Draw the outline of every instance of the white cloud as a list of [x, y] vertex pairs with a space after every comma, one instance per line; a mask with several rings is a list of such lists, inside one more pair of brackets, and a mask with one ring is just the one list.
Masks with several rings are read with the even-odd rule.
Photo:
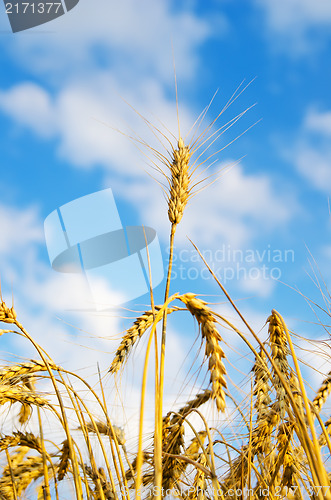
[[[166, 127], [172, 132], [177, 133], [177, 119], [175, 103], [167, 97], [161, 83], [156, 80], [146, 78], [139, 82], [133, 92], [131, 86], [125, 87], [108, 74], [100, 73], [97, 77], [78, 84], [70, 84], [53, 97], [41, 87], [30, 83], [22, 83], [0, 93], [0, 109], [18, 124], [27, 128], [41, 137], [58, 137], [58, 153], [74, 166], [82, 168], [91, 168], [98, 165], [124, 176], [145, 176], [146, 162], [151, 164], [153, 155], [149, 149], [122, 134], [132, 135], [139, 140], [140, 136], [152, 147], [160, 149], [160, 144], [144, 121], [132, 108], [164, 130], [168, 137], [169, 133], [150, 112], [156, 110]], [[180, 106], [180, 117], [182, 128], [188, 130], [194, 121], [193, 117], [185, 106]], [[120, 95], [125, 96], [129, 105], [122, 100]]]
[[304, 128], [309, 131], [315, 132], [327, 137], [331, 137], [331, 111], [319, 111], [316, 109], [312, 108], [308, 110], [304, 119]]
[[329, 194], [330, 194], [331, 178], [331, 147], [327, 146], [322, 148], [314, 148], [314, 146], [310, 146], [303, 143], [298, 147], [295, 160], [296, 161], [296, 165], [300, 173], [316, 188]]
[[[255, 0], [255, 2], [264, 12], [266, 19], [266, 31], [272, 44], [276, 48], [281, 49], [289, 54], [294, 53], [306, 53], [310, 51], [318, 41], [320, 35], [328, 32], [322, 28], [329, 28], [331, 24], [331, 3], [327, 0], [281, 0], [277, 1], [271, 0]], [[313, 29], [314, 31], [314, 39], [308, 36]]]
[[263, 272], [260, 268], [256, 267], [252, 269], [250, 268], [247, 269], [247, 277], [242, 278], [240, 281], [240, 289], [244, 292], [250, 293], [260, 297], [270, 297], [277, 283], [269, 276], [264, 276]]
[[330, 195], [331, 177], [331, 148], [330, 144], [331, 126], [331, 111], [325, 111], [322, 112], [310, 107], [307, 111], [304, 118], [295, 147], [287, 152], [288, 158], [292, 160], [300, 173], [316, 188]]
[[40, 224], [38, 212], [36, 208], [30, 207], [24, 211], [18, 209], [14, 207], [10, 207], [0, 204], [0, 225], [1, 229], [0, 250], [0, 254], [8, 256], [21, 254], [31, 245], [42, 242], [44, 238], [42, 228]]
[[51, 99], [47, 92], [37, 85], [30, 82], [22, 83], [9, 89], [8, 91], [0, 91], [0, 109], [8, 115], [18, 123], [27, 127], [37, 134], [43, 137], [48, 137], [55, 131], [54, 114]]
[[294, 25], [303, 25], [307, 26], [317, 24], [331, 23], [331, 8], [330, 3], [326, 0], [316, 0], [313, 2], [310, 0], [279, 0], [278, 2], [274, 2], [271, 0], [257, 0], [260, 5], [265, 7], [268, 17], [268, 21], [273, 28], [280, 30], [285, 30], [290, 28]]
[[[51, 22], [52, 31], [44, 33], [45, 26], [35, 28], [32, 36], [17, 36], [5, 48], [19, 64], [27, 66], [31, 74], [41, 76], [47, 87], [26, 82], [0, 92], [0, 109], [19, 124], [25, 126], [43, 138], [53, 136], [59, 137], [58, 148], [59, 154], [73, 165], [86, 168], [97, 165], [134, 175], [140, 176], [145, 165], [135, 148], [128, 139], [109, 129], [98, 121], [128, 132], [129, 127], [123, 127], [123, 120], [137, 136], [147, 137], [145, 132], [141, 134], [143, 123], [128, 106], [121, 101], [120, 95], [142, 114], [150, 118], [152, 112], [156, 113], [173, 132], [177, 130], [175, 101], [169, 94], [169, 84], [173, 94], [174, 82], [172, 47], [173, 42], [180, 97], [180, 82], [193, 76], [199, 62], [198, 47], [210, 36], [216, 33], [215, 23], [202, 19], [191, 10], [174, 8], [170, 3], [165, 4], [147, 0], [138, 4], [133, 0], [125, 0], [113, 8], [109, 0], [99, 0], [97, 9], [93, 2], [81, 2], [71, 12]], [[181, 105], [181, 120], [183, 127], [187, 117], [189, 126], [194, 121], [187, 110]], [[226, 22], [220, 14], [217, 18], [217, 37], [220, 33], [220, 25], [226, 31]], [[156, 138], [152, 138], [150, 146], [157, 144]]]
[[[60, 77], [65, 80], [89, 74], [98, 69], [100, 63], [111, 69], [116, 67], [116, 74], [124, 79], [131, 78], [133, 73], [140, 74], [148, 72], [167, 82], [173, 82], [172, 58], [171, 45], [173, 41], [178, 74], [182, 78], [189, 78], [195, 70], [198, 62], [196, 49], [211, 33], [211, 28], [207, 22], [188, 10], [179, 11], [172, 8], [171, 2], [164, 3], [147, 0], [138, 3], [134, 0], [126, 0], [113, 4], [106, 0], [98, 0], [97, 4], [93, 2], [81, 2], [72, 11], [49, 24], [49, 30], [44, 34], [45, 26], [34, 29], [34, 36], [16, 36], [7, 48], [24, 65], [29, 64], [29, 70], [53, 77], [57, 82]], [[222, 28], [226, 30], [225, 20]]]

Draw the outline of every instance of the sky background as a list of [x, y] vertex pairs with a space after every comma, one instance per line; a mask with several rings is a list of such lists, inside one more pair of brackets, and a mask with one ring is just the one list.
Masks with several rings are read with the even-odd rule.
[[[88, 375], [95, 374], [97, 361], [104, 376], [124, 328], [129, 326], [136, 312], [149, 308], [147, 295], [117, 310], [111, 309], [112, 283], [104, 288], [104, 307], [112, 310], [95, 312], [68, 310], [90, 308], [80, 276], [57, 274], [50, 266], [43, 231], [44, 220], [53, 210], [77, 198], [111, 187], [123, 225], [143, 224], [156, 229], [166, 263], [169, 229], [166, 204], [161, 188], [152, 177], [152, 151], [127, 137], [131, 135], [164, 152], [163, 146], [138, 114], [144, 116], [176, 144], [171, 134], [178, 138], [173, 60], [176, 67], [181, 132], [184, 138], [217, 91], [199, 131], [211, 124], [239, 86], [252, 83], [217, 121], [210, 134], [250, 107], [255, 105], [214, 143], [202, 159], [215, 152], [208, 173], [220, 178], [213, 185], [197, 194], [187, 208], [177, 234], [172, 292], [200, 292], [221, 313], [235, 319], [216, 283], [205, 274], [187, 237], [193, 240], [222, 279], [228, 291], [257, 331], [261, 330], [272, 308], [277, 309], [296, 333], [316, 340], [328, 338], [302, 294], [324, 306], [322, 294], [312, 279], [311, 261], [320, 281], [331, 282], [330, 261], [331, 256], [329, 199], [331, 188], [331, 3], [327, 0], [237, 0], [189, 1], [81, 0], [74, 9], [62, 17], [37, 28], [13, 35], [2, 3], [0, 7], [0, 228], [1, 295], [9, 304], [13, 295], [20, 320], [56, 361]], [[169, 405], [179, 391], [181, 402], [204, 383], [185, 376], [200, 342], [190, 351], [198, 333], [192, 320], [169, 324], [166, 398]], [[121, 421], [123, 405], [129, 422], [136, 420], [144, 347], [142, 343], [122, 380], [128, 394], [113, 405], [113, 418]], [[36, 356], [28, 345], [18, 336], [3, 335], [1, 357], [6, 360]], [[229, 359], [243, 360], [242, 344], [224, 331]], [[316, 346], [301, 356], [325, 373], [331, 368], [328, 356], [316, 359]], [[238, 276], [235, 252], [255, 256], [255, 262], [238, 262], [243, 269]], [[315, 389], [324, 375], [314, 370], [309, 381]], [[162, 301], [164, 282], [155, 289], [156, 302]], [[226, 249], [230, 258], [222, 260], [220, 252]], [[263, 277], [263, 264], [270, 273]], [[269, 278], [273, 268], [276, 279]], [[231, 277], [225, 280], [225, 268]]]

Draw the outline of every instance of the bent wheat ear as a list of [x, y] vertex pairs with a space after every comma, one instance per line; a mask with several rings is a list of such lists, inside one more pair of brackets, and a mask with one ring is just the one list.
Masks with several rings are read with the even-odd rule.
[[22, 425], [24, 425], [29, 419], [31, 417], [32, 411], [31, 407], [28, 404], [24, 403], [21, 406], [19, 414], [19, 423]]
[[97, 470], [93, 470], [93, 468], [86, 464], [84, 464], [84, 469], [86, 473], [91, 479], [95, 485], [95, 489], [92, 493], [94, 498], [103, 498], [107, 500], [114, 500], [118, 497], [115, 495], [111, 485], [107, 480], [107, 478], [104, 470], [101, 466]]
[[172, 416], [171, 421], [172, 424], [184, 419], [185, 419], [192, 409], [198, 408], [199, 407], [208, 401], [212, 396], [212, 392], [208, 389], [207, 389], [203, 391], [203, 392], [196, 395], [195, 398], [189, 401], [176, 413]]
[[47, 400], [32, 392], [26, 390], [22, 390], [15, 386], [5, 385], [0, 386], [0, 405], [4, 404], [7, 402], [14, 402], [18, 401], [22, 403], [34, 405], [38, 406], [42, 406], [48, 404]]
[[29, 456], [24, 461], [17, 463], [12, 463], [12, 472], [16, 489], [17, 496], [14, 496], [11, 474], [8, 466], [4, 468], [0, 481], [0, 495], [9, 500], [13, 500], [16, 498], [23, 498], [21, 496], [32, 482], [43, 475], [43, 460], [41, 456]]
[[[154, 314], [152, 310], [148, 310], [135, 320], [133, 325], [128, 329], [123, 337], [121, 342], [116, 352], [113, 360], [109, 369], [109, 373], [117, 373], [126, 361], [132, 349], [135, 344], [142, 336], [153, 323], [154, 319]], [[173, 309], [167, 309], [168, 315], [175, 310]], [[160, 306], [156, 306], [155, 309], [156, 311], [160, 310]]]
[[[84, 426], [86, 430], [92, 433], [96, 433], [96, 427], [100, 434], [108, 435], [112, 438], [113, 438], [112, 434], [111, 429], [108, 424], [100, 421], [94, 421], [95, 427], [92, 422], [85, 422]], [[126, 441], [125, 437], [124, 430], [115, 425], [112, 425], [112, 429], [115, 435], [119, 445], [124, 446]], [[78, 430], [82, 430], [82, 427], [78, 427]]]
[[198, 322], [201, 330], [202, 337], [206, 340], [205, 355], [209, 359], [210, 381], [212, 384], [212, 399], [216, 399], [216, 404], [219, 411], [225, 411], [225, 394], [224, 389], [227, 385], [224, 375], [226, 374], [226, 370], [222, 360], [225, 356], [223, 351], [219, 344], [222, 339], [218, 331], [215, 326], [216, 321], [210, 309], [205, 302], [197, 298], [195, 294], [191, 293], [184, 294], [186, 295], [178, 297], [185, 305]]
[[25, 447], [37, 450], [40, 454], [42, 449], [40, 439], [30, 432], [24, 433], [20, 431], [14, 431], [11, 436], [4, 436], [0, 441], [0, 449], [2, 450], [8, 447], [17, 446]]
[[69, 469], [69, 446], [67, 438], [62, 444], [61, 455], [60, 461], [59, 463], [57, 476], [58, 480], [59, 481], [63, 480], [65, 476]]
[[313, 404], [316, 409], [316, 410], [320, 411], [331, 391], [331, 373], [330, 371], [320, 387], [313, 401]]
[[[17, 365], [3, 367], [0, 371], [0, 382], [3, 383], [15, 384], [39, 371], [47, 371], [48, 369], [45, 364], [42, 360], [31, 360], [31, 362], [22, 363]], [[49, 363], [49, 367], [53, 370], [59, 370], [58, 366], [50, 362]]]
[[[331, 431], [331, 418], [329, 418], [324, 424], [326, 431], [330, 437]], [[319, 438], [319, 444], [320, 446], [324, 446], [326, 443], [326, 439], [324, 433], [322, 432]]]

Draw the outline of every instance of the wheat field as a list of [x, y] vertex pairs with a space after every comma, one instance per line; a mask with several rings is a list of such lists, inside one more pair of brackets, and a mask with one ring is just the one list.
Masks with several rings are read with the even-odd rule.
[[[208, 137], [211, 142], [217, 134], [209, 127], [193, 141], [186, 144], [180, 133], [168, 156], [156, 152], [159, 171], [164, 176], [168, 218], [170, 225], [170, 248], [163, 304], [155, 304], [151, 289], [150, 307], [139, 315], [125, 332], [109, 365], [108, 377], [120, 378], [125, 370], [127, 360], [136, 354], [135, 347], [142, 337], [146, 337], [146, 352], [142, 377], [139, 425], [136, 449], [127, 449], [123, 428], [113, 425], [108, 396], [101, 379], [98, 387], [58, 365], [20, 322], [20, 315], [1, 298], [0, 319], [5, 328], [0, 334], [18, 335], [28, 340], [36, 350], [36, 359], [1, 367], [0, 398], [7, 429], [13, 428], [0, 436], [1, 457], [0, 498], [4, 500], [29, 499], [141, 499], [174, 497], [181, 499], [301, 499], [306, 498], [331, 499], [328, 459], [331, 449], [329, 433], [331, 420], [321, 412], [331, 389], [331, 374], [312, 397], [302, 373], [302, 366], [293, 341], [293, 335], [280, 312], [273, 309], [265, 314], [267, 333], [265, 340], [254, 330], [196, 247], [197, 252], [218, 285], [220, 295], [242, 323], [243, 331], [196, 294], [188, 290], [170, 291], [174, 241], [188, 202], [195, 193], [197, 161], [192, 160]], [[166, 408], [164, 404], [167, 319], [183, 312], [191, 316], [197, 327], [204, 366], [208, 374], [203, 388], [174, 411]], [[228, 374], [231, 369], [231, 359], [226, 358], [222, 334], [225, 330], [245, 344], [251, 355], [251, 370], [247, 373], [248, 389], [245, 400], [237, 402], [231, 393]], [[148, 377], [154, 377], [155, 384], [154, 434], [146, 438], [144, 428], [147, 382]], [[55, 421], [61, 430], [61, 439], [57, 442], [44, 431], [46, 421]], [[211, 425], [203, 412], [207, 404], [219, 417]], [[232, 434], [228, 425], [229, 406], [235, 422]], [[46, 380], [51, 388], [48, 394], [38, 388]], [[149, 358], [153, 358], [154, 374], [148, 374]], [[36, 424], [34, 433], [28, 426], [33, 419]], [[84, 388], [84, 396], [76, 387]], [[102, 418], [96, 417], [95, 407]]]

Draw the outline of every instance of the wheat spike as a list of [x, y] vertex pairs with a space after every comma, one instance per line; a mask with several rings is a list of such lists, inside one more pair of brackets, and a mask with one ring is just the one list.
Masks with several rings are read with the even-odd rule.
[[185, 207], [187, 203], [189, 195], [189, 186], [190, 182], [189, 167], [189, 163], [191, 156], [190, 147], [184, 145], [182, 138], [178, 139], [177, 149], [173, 149], [173, 156], [170, 168], [171, 178], [169, 179], [170, 187], [170, 191], [168, 199], [168, 217], [172, 225], [177, 225], [181, 221]]
[[[24, 492], [31, 482], [37, 479], [43, 475], [43, 460], [41, 456], [32, 456], [27, 458], [22, 462], [16, 463], [12, 460], [11, 464], [12, 472], [13, 473], [16, 490], [18, 497]], [[0, 479], [0, 494], [7, 500], [14, 500], [14, 495], [9, 467], [7, 466], [3, 471], [3, 473]]]
[[103, 468], [101, 466], [98, 470], [102, 488], [104, 495], [106, 500], [115, 500], [115, 498], [116, 498], [111, 485], [107, 478], [106, 474]]
[[253, 394], [256, 398], [254, 405], [258, 413], [257, 420], [264, 417], [268, 410], [269, 405], [271, 401], [270, 394], [269, 396], [270, 388], [268, 383], [269, 375], [266, 369], [266, 356], [265, 352], [261, 348], [259, 352], [259, 356], [256, 357], [254, 366], [253, 366], [252, 370], [255, 376]]
[[265, 454], [269, 452], [271, 435], [276, 425], [278, 425], [280, 417], [278, 409], [278, 404], [274, 403], [269, 409], [268, 413], [259, 419], [257, 426], [253, 429], [252, 433], [251, 446], [251, 453], [254, 457], [254, 455]]
[[[290, 382], [291, 376], [291, 372], [287, 357], [289, 350], [288, 350], [286, 334], [285, 334], [283, 326], [278, 316], [273, 312], [266, 321], [269, 322], [269, 340], [271, 347], [272, 358], [286, 380]], [[278, 405], [281, 417], [284, 418], [286, 409], [287, 399], [286, 392], [280, 379], [276, 372], [274, 372], [273, 380], [276, 391], [277, 391]]]
[[0, 450], [2, 451], [12, 446], [17, 446], [19, 443], [19, 438], [18, 436], [6, 435], [0, 439]]
[[208, 389], [206, 389], [201, 393], [197, 394], [193, 399], [189, 401], [180, 409], [172, 416], [171, 423], [176, 423], [180, 420], [183, 420], [189, 413], [192, 409], [200, 407], [202, 405], [210, 399], [212, 395], [212, 391]]
[[0, 405], [4, 404], [7, 402], [15, 402], [17, 401], [22, 403], [40, 406], [46, 405], [49, 402], [45, 399], [32, 392], [27, 391], [15, 386], [6, 385], [2, 385], [0, 388]]
[[[277, 443], [278, 457], [283, 457], [282, 465], [283, 469], [281, 481], [281, 486], [290, 489], [295, 483], [295, 477], [297, 472], [297, 468], [295, 463], [295, 459], [293, 455], [293, 450], [290, 442], [293, 432], [293, 426], [288, 423], [284, 423], [280, 426], [277, 438]], [[285, 453], [282, 451], [285, 450]]]
[[235, 491], [239, 488], [241, 488], [243, 481], [246, 477], [248, 468], [247, 458], [248, 450], [248, 446], [244, 446], [241, 453], [237, 458], [231, 462], [231, 466], [229, 471], [223, 480], [221, 484], [221, 488], [224, 494], [224, 498], [229, 499], [238, 498], [237, 496], [233, 497], [230, 492]]
[[22, 425], [24, 425], [29, 419], [32, 413], [32, 409], [31, 408], [28, 404], [24, 403], [21, 406], [19, 414], [19, 423]]
[[[166, 490], [172, 484], [173, 486], [183, 470], [183, 462], [176, 458], [171, 457], [167, 457], [166, 453], [176, 454], [180, 454], [184, 446], [184, 423], [185, 419], [193, 408], [197, 408], [207, 402], [211, 397], [212, 391], [207, 389], [196, 395], [196, 397], [189, 401], [180, 409], [175, 413], [170, 412], [163, 418], [162, 431], [162, 438], [164, 458], [163, 459], [163, 486]], [[147, 485], [152, 483], [154, 479], [154, 472], [148, 470], [143, 477], [143, 484]], [[194, 446], [197, 446], [198, 441], [193, 439], [191, 447], [186, 450], [186, 454], [194, 454]], [[151, 454], [144, 451], [144, 462], [152, 466]], [[132, 478], [132, 473], [127, 471], [127, 479]], [[198, 434], [204, 439], [206, 433], [202, 432]], [[132, 464], [133, 469], [135, 469], [135, 459]]]
[[207, 432], [205, 431], [201, 431], [198, 433], [198, 437], [196, 436], [192, 439], [190, 445], [187, 447], [185, 452], [186, 456], [187, 456], [193, 460], [197, 461], [199, 457], [199, 451], [202, 443], [204, 446], [204, 442], [207, 436]]
[[[129, 354], [135, 344], [142, 336], [152, 324], [154, 320], [154, 314], [152, 310], [148, 310], [135, 320], [134, 324], [128, 329], [123, 337], [121, 342], [115, 354], [114, 360], [112, 361], [109, 372], [116, 374], [123, 365], [128, 357]], [[157, 305], [154, 309], [157, 311], [161, 308]], [[168, 309], [168, 315], [175, 309]]]
[[59, 463], [57, 475], [58, 481], [62, 481], [69, 469], [70, 464], [69, 460], [70, 456], [70, 452], [68, 440], [67, 439], [63, 441], [62, 445], [60, 462]]
[[[184, 496], [188, 500], [203, 500], [206, 498], [205, 493], [207, 486], [205, 475], [204, 471], [199, 468], [196, 471], [192, 486], [190, 487], [188, 493]], [[199, 456], [198, 462], [205, 467], [207, 466], [206, 458], [204, 452]]]
[[167, 456], [167, 453], [176, 455], [180, 454], [183, 448], [184, 442], [184, 425], [181, 423], [176, 423], [170, 426], [168, 434], [162, 444], [164, 457], [163, 459], [162, 466], [163, 473], [162, 486], [166, 489], [164, 490], [172, 489], [176, 481], [180, 476], [183, 470], [183, 462], [175, 458]]
[[30, 432], [24, 433], [20, 431], [14, 431], [12, 435], [7, 435], [0, 439], [0, 450], [3, 450], [9, 447], [18, 446], [26, 447], [32, 449], [34, 449], [41, 453], [41, 446], [40, 439]]
[[[106, 423], [99, 421], [95, 421], [95, 427], [91, 422], [86, 423], [85, 428], [90, 432], [94, 433], [96, 432], [95, 428], [96, 425], [96, 427], [100, 434], [108, 435], [108, 436], [112, 437], [112, 433], [110, 428]], [[125, 445], [126, 440], [125, 437], [124, 430], [116, 425], [112, 425], [112, 428], [118, 442], [121, 446]], [[78, 427], [78, 429], [83, 429], [80, 427]]]
[[100, 498], [100, 494], [98, 494], [99, 489], [101, 486], [103, 494], [106, 500], [115, 500], [116, 497], [112, 489], [111, 484], [107, 480], [106, 475], [104, 469], [100, 467], [97, 471], [93, 471], [91, 467], [85, 464], [84, 463], [84, 468], [87, 474], [92, 480], [95, 486], [95, 489], [93, 493], [95, 498], [98, 499]]
[[[180, 455], [182, 450], [184, 449], [184, 442], [183, 438], [184, 432], [184, 426], [177, 423], [171, 430], [168, 436], [169, 442], [164, 446], [163, 471], [163, 481], [162, 485], [165, 491], [176, 487], [177, 483], [181, 476], [187, 468], [187, 462], [176, 458], [167, 456], [167, 453], [171, 454]], [[197, 460], [201, 446], [200, 442], [203, 444], [207, 435], [207, 431], [201, 431], [191, 441], [190, 445], [186, 449], [184, 453], [185, 456], [193, 460]]]
[[[47, 368], [43, 361], [31, 360], [31, 362], [22, 363], [17, 365], [3, 367], [0, 371], [0, 383], [6, 383], [15, 384], [26, 378], [24, 377], [30, 376], [40, 371], [47, 371]], [[52, 370], [58, 370], [59, 367], [51, 363], [48, 364]]]
[[222, 360], [226, 356], [219, 344], [222, 339], [215, 326], [215, 320], [210, 309], [205, 302], [197, 298], [195, 294], [191, 293], [184, 294], [185, 295], [178, 297], [185, 305], [198, 322], [201, 330], [202, 337], [206, 340], [205, 354], [209, 361], [210, 381], [212, 384], [212, 399], [215, 399], [218, 410], [223, 411], [225, 410], [225, 394], [224, 390], [227, 386], [225, 378], [226, 370]]
[[9, 323], [15, 323], [17, 315], [16, 312], [13, 307], [9, 308], [7, 306], [3, 300], [1, 300], [0, 305], [0, 322]]
[[[330, 436], [331, 430], [331, 416], [324, 424], [326, 431]], [[322, 432], [319, 438], [319, 444], [320, 446], [324, 446], [326, 443], [326, 439], [324, 433]]]
[[320, 411], [331, 391], [331, 373], [330, 371], [320, 387], [313, 401], [313, 404], [316, 409], [316, 410]]

